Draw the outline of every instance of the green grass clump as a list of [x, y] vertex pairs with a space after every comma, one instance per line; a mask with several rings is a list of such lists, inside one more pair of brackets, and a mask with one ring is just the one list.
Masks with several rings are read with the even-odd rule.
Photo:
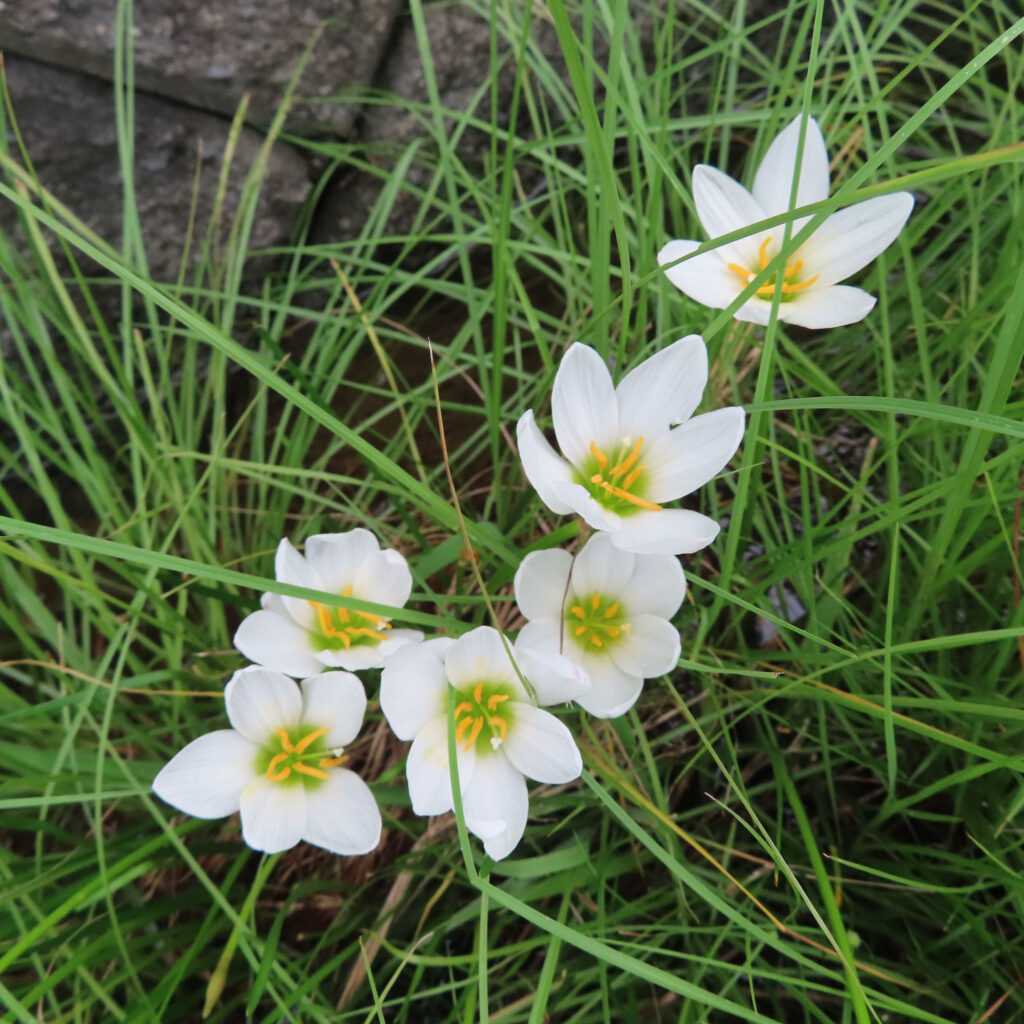
[[[36, 181], [7, 130], [0, 195], [19, 210], [28, 246], [0, 237], [0, 530], [0, 892], [0, 1004], [11, 1021], [196, 1021], [212, 974], [221, 986], [210, 1020], [415, 1022], [1008, 1021], [1022, 1015], [1024, 632], [1018, 548], [1024, 453], [1023, 21], [1008, 1], [953, 6], [897, 0], [672, 5], [553, 1], [532, 10], [558, 47], [533, 45], [524, 5], [501, 0], [480, 9], [495, 24], [494, 62], [474, 111], [445, 110], [431, 68], [423, 8], [412, 2], [429, 89], [421, 141], [396, 154], [289, 138], [338, 166], [380, 176], [381, 192], [359, 238], [256, 253], [247, 244], [262, 168], [253, 166], [233, 225], [219, 225], [177, 282], [152, 281], [129, 189], [123, 242], [97, 238]], [[578, 786], [532, 793], [530, 826], [511, 859], [489, 866], [448, 820], [412, 816], [397, 744], [374, 703], [352, 757], [380, 801], [388, 833], [373, 855], [345, 860], [302, 845], [269, 865], [241, 844], [236, 822], [187, 820], [148, 793], [153, 775], [186, 741], [225, 724], [220, 693], [242, 659], [231, 647], [232, 630], [272, 583], [276, 542], [365, 525], [409, 557], [416, 586], [403, 622], [453, 634], [490, 621], [447, 488], [427, 345], [433, 341], [452, 478], [497, 620], [517, 628], [510, 581], [527, 547], [572, 542], [577, 528], [545, 511], [523, 477], [509, 432], [527, 407], [546, 421], [553, 370], [571, 340], [585, 341], [625, 368], [688, 332], [704, 334], [713, 366], [704, 408], [743, 403], [750, 425], [731, 472], [699, 496], [699, 508], [727, 525], [712, 547], [688, 559], [679, 671], [647, 686], [636, 709], [612, 723], [561, 714], [579, 736], [586, 767]], [[669, 237], [700, 237], [690, 201], [689, 170], [700, 161], [747, 174], [777, 131], [802, 108], [820, 120], [834, 160], [832, 208], [884, 190], [913, 189], [918, 206], [897, 243], [857, 279], [880, 300], [865, 322], [824, 332], [748, 325], [690, 302], [662, 277], [654, 255]], [[278, 267], [256, 287], [243, 286], [248, 259]], [[489, 142], [473, 159], [461, 155], [460, 138], [480, 130]], [[130, 182], [130, 104], [122, 104], [120, 132]]]

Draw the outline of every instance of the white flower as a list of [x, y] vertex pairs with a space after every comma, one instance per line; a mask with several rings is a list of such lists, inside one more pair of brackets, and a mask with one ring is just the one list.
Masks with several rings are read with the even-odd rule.
[[712, 542], [720, 527], [706, 516], [687, 510], [665, 510], [661, 505], [697, 490], [718, 473], [735, 453], [744, 432], [743, 408], [729, 407], [692, 418], [708, 378], [707, 352], [702, 337], [690, 334], [640, 364], [614, 388], [608, 368], [594, 350], [576, 342], [561, 360], [552, 391], [553, 428], [564, 458], [558, 455], [540, 432], [531, 409], [520, 418], [517, 429], [519, 449], [525, 472], [544, 503], [557, 514], [576, 513], [595, 529], [606, 531], [615, 547], [638, 553], [692, 553]]
[[516, 847], [524, 831], [529, 806], [524, 775], [542, 783], [563, 784], [577, 778], [583, 769], [580, 754], [568, 729], [552, 715], [538, 708], [527, 694], [496, 629], [481, 626], [456, 639], [442, 638], [398, 651], [382, 670], [380, 698], [382, 711], [399, 739], [414, 741], [408, 755], [406, 773], [414, 813], [427, 816], [450, 812], [454, 806], [449, 769], [447, 707], [448, 685], [456, 690], [455, 729], [458, 774], [466, 826], [483, 841], [486, 853], [495, 861], [505, 857]]
[[[862, 320], [874, 306], [876, 299], [862, 289], [836, 284], [862, 269], [896, 239], [914, 207], [914, 196], [907, 191], [866, 200], [830, 215], [788, 259], [785, 266], [778, 319], [807, 328], [829, 328]], [[774, 139], [756, 173], [752, 193], [722, 171], [700, 164], [693, 170], [693, 196], [699, 221], [712, 239], [789, 210], [801, 121], [798, 116]], [[692, 299], [712, 308], [726, 308], [782, 248], [784, 225], [777, 225], [665, 268], [669, 280]], [[826, 200], [829, 193], [829, 164], [824, 139], [815, 119], [807, 121], [795, 203], [797, 207]], [[776, 283], [774, 274], [734, 314], [736, 319], [767, 324]], [[657, 257], [660, 265], [671, 264], [697, 250], [700, 242], [675, 239], [662, 248]], [[810, 218], [794, 219], [790, 233], [795, 234]]]
[[561, 548], [528, 553], [515, 575], [515, 597], [524, 616], [529, 620], [517, 639], [517, 651], [521, 648], [561, 653], [587, 671], [592, 689], [574, 699], [592, 715], [608, 718], [624, 714], [636, 702], [645, 678], [665, 674], [676, 666], [680, 653], [679, 633], [669, 622], [683, 601], [686, 580], [677, 557], [663, 554], [634, 554], [616, 549], [605, 534], [594, 534], [575, 558]]
[[[262, 609], [245, 618], [235, 634], [234, 644], [247, 658], [260, 665], [296, 677], [313, 675], [328, 667], [356, 670], [381, 667], [388, 655], [406, 643], [423, 639], [419, 631], [392, 628], [387, 617], [269, 593], [262, 597]], [[346, 533], [313, 535], [305, 543], [305, 558], [285, 539], [280, 542], [275, 559], [275, 574], [278, 581], [401, 609], [411, 594], [412, 578], [404, 557], [395, 550], [380, 550], [375, 535], [359, 527]]]
[[348, 672], [329, 672], [302, 680], [301, 686], [280, 673], [252, 666], [235, 673], [225, 689], [226, 710], [232, 729], [213, 731], [189, 743], [154, 778], [153, 789], [164, 801], [197, 818], [218, 818], [240, 811], [243, 840], [252, 848], [273, 854], [290, 848], [302, 840], [340, 854], [363, 854], [375, 848], [380, 839], [381, 817], [374, 797], [362, 779], [340, 765], [347, 759], [341, 751], [359, 732], [367, 703], [361, 682]]

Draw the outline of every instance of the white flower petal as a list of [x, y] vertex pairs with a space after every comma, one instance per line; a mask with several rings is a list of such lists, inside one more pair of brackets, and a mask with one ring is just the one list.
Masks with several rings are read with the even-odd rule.
[[662, 554], [645, 554], [636, 556], [633, 574], [622, 594], [622, 602], [630, 615], [645, 613], [657, 615], [670, 620], [679, 609], [685, 596], [686, 584], [682, 565], [674, 555]]
[[390, 606], [396, 609], [403, 607], [408, 600], [412, 589], [412, 576], [405, 558], [398, 552], [391, 549], [371, 554], [358, 569], [354, 581], [353, 595], [361, 599]]
[[445, 668], [450, 684], [458, 690], [482, 681], [503, 683], [510, 685], [525, 697], [522, 685], [499, 633], [493, 627], [481, 626], [470, 631], [458, 638], [445, 654]]
[[671, 283], [692, 299], [711, 308], [726, 308], [738, 295], [746, 282], [729, 269], [719, 250], [714, 250], [697, 255], [675, 266], [666, 266], [697, 249], [700, 243], [687, 240], [675, 240], [666, 244], [659, 252], [657, 257], [659, 265], [665, 266], [665, 274]]
[[379, 844], [382, 824], [380, 811], [370, 790], [363, 780], [347, 769], [338, 768], [329, 770], [329, 776], [320, 786], [306, 790], [307, 820], [302, 836], [305, 841], [341, 855], [358, 855], [368, 853]]
[[331, 730], [322, 738], [329, 749], [347, 746], [357, 735], [362, 724], [367, 702], [363, 685], [359, 679], [348, 672], [326, 672], [301, 681], [303, 699], [302, 722], [309, 726]]
[[277, 853], [289, 849], [300, 841], [307, 825], [306, 792], [302, 784], [284, 785], [261, 776], [250, 781], [241, 793], [240, 808], [243, 839], [251, 848], [269, 853]]
[[546, 506], [557, 514], [564, 515], [573, 512], [573, 507], [559, 496], [556, 486], [573, 483], [574, 471], [567, 461], [557, 454], [536, 425], [532, 410], [528, 410], [520, 418], [517, 425], [517, 438], [519, 453], [526, 476]]
[[836, 327], [858, 322], [866, 317], [876, 303], [876, 299], [868, 293], [856, 287], [836, 285], [810, 289], [780, 308], [780, 319], [795, 325], [815, 329]]
[[582, 770], [581, 756], [569, 729], [553, 715], [530, 704], [516, 702], [512, 708], [512, 719], [509, 725], [508, 734], [500, 749], [517, 769], [528, 777], [543, 783], [562, 784], [578, 778]]
[[179, 752], [158, 773], [152, 784], [153, 791], [162, 799], [185, 813], [201, 818], [218, 818], [234, 813], [239, 809], [241, 791], [256, 774], [258, 747], [232, 729], [208, 733], [191, 742]]
[[234, 646], [248, 659], [265, 668], [297, 677], [307, 676], [319, 672], [322, 666], [316, 655], [310, 633], [294, 623], [290, 616], [279, 614], [275, 611], [261, 610], [251, 614], [242, 621], [233, 639]]
[[357, 528], [344, 533], [314, 535], [305, 541], [305, 557], [308, 564], [315, 572], [324, 590], [339, 595], [350, 585], [354, 583], [359, 568], [367, 559], [378, 553], [379, 547], [377, 539], [369, 530]]
[[[422, 816], [433, 816], [451, 811], [454, 805], [449, 771], [447, 717], [439, 716], [426, 724], [415, 737], [407, 758], [406, 773], [413, 812]], [[460, 788], [464, 793], [475, 775], [478, 763], [474, 747], [467, 751], [459, 750], [457, 760]]]
[[396, 628], [387, 632], [386, 639], [381, 642], [378, 649], [385, 663], [389, 657], [401, 648], [409, 644], [420, 644], [424, 638], [423, 633], [417, 630], [401, 628]]
[[678, 631], [666, 619], [653, 615], [644, 614], [630, 617], [631, 632], [621, 635], [616, 643], [608, 648], [613, 663], [624, 672], [646, 678], [664, 674], [674, 669], [678, 663], [680, 652], [680, 640]]
[[[275, 576], [278, 581], [317, 590], [326, 590], [318, 574], [303, 556], [290, 543], [287, 539], [281, 539], [275, 557]], [[290, 596], [281, 596], [289, 615], [297, 625], [309, 629], [315, 622], [317, 613], [310, 602]]]
[[550, 616], [560, 616], [573, 559], [569, 551], [559, 548], [532, 552], [526, 555], [515, 574], [514, 591], [516, 601], [523, 616], [529, 620]]
[[571, 597], [589, 598], [596, 593], [610, 599], [615, 599], [624, 591], [633, 573], [635, 559], [632, 554], [613, 545], [608, 534], [600, 533], [592, 536], [577, 555], [573, 564], [569, 584]]
[[646, 498], [657, 503], [671, 501], [697, 490], [722, 470], [735, 453], [743, 437], [745, 426], [744, 410], [739, 407], [727, 407], [697, 416], [654, 441], [645, 455], [649, 480]]
[[[648, 444], [668, 431], [670, 424], [681, 423], [690, 417], [698, 405], [708, 378], [708, 365], [706, 347], [700, 335], [690, 335], [678, 340], [643, 362], [626, 376], [616, 390], [620, 432], [633, 438], [644, 437]], [[642, 453], [646, 458], [646, 445]]]
[[500, 751], [491, 756], [478, 758], [473, 778], [468, 785], [462, 786], [463, 806], [467, 829], [483, 840], [485, 852], [494, 860], [499, 860], [510, 854], [520, 840], [525, 829], [528, 811], [528, 799], [525, 779]]
[[594, 499], [584, 487], [577, 483], [557, 485], [556, 492], [558, 498], [568, 504], [570, 509], [586, 521], [588, 525], [598, 530], [613, 530], [617, 528], [621, 520], [617, 514], [607, 510]]
[[611, 376], [606, 364], [594, 349], [575, 342], [563, 357], [555, 377], [552, 395], [552, 415], [555, 433], [562, 453], [574, 466], [580, 466], [591, 457], [590, 446], [592, 442], [604, 450], [618, 440], [617, 406]]
[[235, 673], [225, 688], [225, 700], [227, 715], [233, 727], [247, 739], [261, 746], [279, 729], [289, 730], [300, 723], [302, 710], [302, 699], [300, 689], [294, 681], [281, 673], [256, 666], [250, 666]]
[[[827, 199], [830, 187], [828, 154], [821, 131], [815, 119], [808, 117], [799, 172], [799, 182], [795, 204], [789, 202], [796, 170], [797, 149], [801, 133], [801, 117], [797, 116], [771, 143], [756, 173], [752, 193], [766, 216], [776, 215], [795, 208]], [[807, 219], [802, 218], [794, 222], [791, 233], [795, 233]], [[784, 230], [784, 224], [774, 230], [780, 243]]]
[[600, 665], [590, 669], [591, 687], [590, 691], [578, 699], [578, 703], [590, 714], [600, 718], [613, 718], [622, 715], [634, 705], [642, 690], [644, 681], [642, 677], [628, 674], [619, 669], [610, 658], [604, 656], [599, 659], [590, 657], [589, 662], [599, 661]]
[[380, 694], [381, 709], [394, 733], [402, 740], [411, 740], [431, 721], [446, 712], [447, 680], [442, 657], [452, 641], [440, 639], [419, 645], [403, 647], [389, 657], [381, 675]]
[[713, 541], [720, 529], [717, 523], [702, 514], [688, 510], [667, 509], [656, 512], [644, 510], [624, 520], [621, 527], [610, 535], [613, 544], [623, 550], [639, 553], [654, 553], [677, 554], [696, 552]]
[[[698, 165], [693, 172], [692, 185], [694, 202], [700, 222], [712, 240], [764, 219], [766, 215], [749, 191], [731, 177], [708, 165]], [[714, 250], [723, 263], [733, 262], [747, 268], [758, 266], [758, 250], [765, 233], [758, 233], [718, 247]]]
[[844, 280], [865, 266], [889, 246], [896, 239], [913, 209], [915, 196], [908, 192], [900, 192], [863, 201], [832, 214], [800, 249], [800, 256], [805, 260], [806, 273], [819, 275], [814, 290]]
[[538, 705], [545, 706], [576, 700], [590, 689], [590, 681], [585, 670], [570, 658], [558, 652], [560, 637], [560, 620], [545, 618], [528, 623], [520, 633], [515, 646], [516, 658], [524, 674], [534, 688]]

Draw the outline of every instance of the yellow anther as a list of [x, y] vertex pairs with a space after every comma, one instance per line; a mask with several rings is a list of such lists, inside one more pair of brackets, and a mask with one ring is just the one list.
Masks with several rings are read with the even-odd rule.
[[487, 706], [489, 710], [494, 711], [499, 704], [509, 699], [508, 694], [494, 694], [487, 700]]
[[591, 602], [591, 606], [592, 610], [597, 611], [600, 605], [600, 595], [596, 593], [592, 597]]
[[615, 638], [620, 635], [621, 629], [612, 627], [607, 630], [609, 637]]
[[472, 716], [467, 716], [460, 721], [457, 725], [456, 732], [456, 743], [461, 743], [468, 726], [469, 728], [476, 719]]
[[[785, 296], [796, 294], [813, 285], [821, 275], [816, 275], [806, 281], [791, 283], [790, 279], [796, 277], [803, 269], [804, 261], [798, 258], [788, 261], [782, 273], [781, 293]], [[741, 278], [745, 284], [751, 282], [757, 274], [738, 264], [728, 263], [727, 268]], [[772, 236], [768, 236], [761, 244], [759, 251], [759, 270], [763, 271], [771, 260], [766, 251]], [[776, 282], [772, 280], [756, 289], [755, 295], [769, 299], [775, 292]], [[625, 488], [631, 486], [628, 478], [624, 483]]]
[[469, 701], [462, 701], [456, 708], [454, 714], [456, 718], [457, 718], [465, 712], [472, 712], [473, 706]]
[[483, 692], [483, 683], [481, 682], [476, 685], [473, 692], [473, 696], [475, 701], [480, 704], [483, 699], [482, 690]]
[[276, 730], [276, 735], [280, 738], [283, 751], [286, 753], [290, 753], [294, 752], [295, 748], [287, 731], [283, 729]]
[[728, 269], [743, 279], [744, 283], [749, 283], [756, 275], [743, 267], [737, 264], [731, 262], [726, 265]]
[[296, 771], [302, 774], [323, 780], [329, 778], [328, 773], [318, 767], [300, 762], [296, 762], [293, 766]]
[[619, 608], [619, 604], [617, 602], [612, 604], [608, 607], [604, 613], [604, 618], [613, 618], [618, 612]]
[[767, 248], [771, 240], [771, 236], [767, 236], [763, 241], [759, 249], [759, 269], [764, 271], [770, 259], [767, 254]]
[[603, 647], [603, 641], [596, 633], [591, 635], [590, 639], [590, 643], [595, 646], [599, 647]]
[[632, 486], [635, 481], [646, 468], [646, 465], [641, 465], [631, 472], [623, 482], [623, 489], [628, 490]]
[[581, 619], [585, 617], [585, 611], [581, 605], [575, 605], [570, 609], [570, 613]]
[[266, 777], [268, 781], [282, 781], [290, 775], [291, 771], [291, 767], [287, 765], [282, 768], [280, 772], [275, 772], [275, 770], [281, 762], [287, 759], [289, 753], [283, 752], [274, 756], [268, 765], [266, 773]]
[[586, 632], [587, 627], [584, 625], [579, 625], [574, 632], [576, 636], [579, 636]]
[[301, 739], [294, 747], [294, 752], [301, 755], [315, 740], [328, 733], [329, 729], [325, 728], [321, 728], [310, 733]]
[[487, 719], [489, 725], [498, 729], [501, 735], [501, 739], [503, 740], [507, 738], [507, 725], [505, 721], [498, 717], [492, 717]]
[[600, 469], [603, 470], [606, 468], [608, 460], [604, 452], [599, 449], [594, 441], [591, 441], [589, 447], [591, 453], [597, 461]]
[[330, 768], [339, 766], [350, 759], [347, 755], [341, 755], [337, 757], [323, 758], [322, 757], [318, 763], [320, 768]]
[[484, 724], [484, 718], [481, 716], [473, 719], [473, 726], [470, 732], [463, 750], [467, 751], [471, 748], [478, 738]]
[[[645, 439], [641, 435], [638, 439], [628, 456], [610, 471], [610, 475], [614, 480], [631, 469], [638, 459]], [[630, 484], [624, 484], [627, 488]]]

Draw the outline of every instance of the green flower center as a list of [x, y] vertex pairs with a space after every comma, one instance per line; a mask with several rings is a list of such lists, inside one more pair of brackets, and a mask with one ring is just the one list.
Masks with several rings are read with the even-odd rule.
[[[317, 620], [313, 632], [322, 649], [333, 650], [349, 649], [362, 646], [377, 646], [386, 637], [386, 633], [391, 627], [387, 619], [369, 612], [326, 606], [317, 602], [309, 602], [316, 612]], [[351, 597], [353, 587], [348, 585], [341, 596]]]
[[648, 500], [643, 496], [650, 480], [644, 476], [647, 466], [639, 463], [645, 439], [641, 435], [634, 443], [631, 438], [626, 438], [608, 454], [598, 447], [594, 440], [589, 444], [590, 455], [578, 469], [577, 481], [586, 488], [593, 498], [605, 508], [620, 515], [627, 515], [642, 510], [659, 511], [663, 507]]
[[[783, 302], [791, 300], [793, 296], [813, 285], [820, 275], [816, 275], [804, 281], [792, 280], [798, 276], [803, 267], [803, 260], [793, 257], [788, 260], [782, 273], [781, 298]], [[759, 272], [764, 270], [771, 260], [766, 251], [772, 236], [767, 236], [759, 248], [759, 267], [756, 272], [734, 263], [727, 263], [728, 269], [741, 278], [745, 285], [753, 280]], [[777, 274], [771, 277], [765, 284], [756, 289], [756, 295], [766, 299], [771, 299], [776, 289]]]
[[598, 653], [615, 644], [623, 635], [631, 633], [631, 625], [625, 618], [625, 611], [617, 601], [607, 600], [597, 592], [568, 607], [565, 617], [568, 633], [579, 647], [592, 653]]
[[300, 725], [290, 732], [283, 728], [276, 730], [273, 738], [261, 749], [257, 759], [257, 771], [269, 781], [287, 785], [302, 784], [308, 787], [318, 785], [329, 777], [325, 769], [338, 766], [347, 760], [347, 756], [332, 757], [324, 755], [329, 753], [323, 738], [330, 730], [326, 728], [311, 729], [307, 726]]
[[489, 753], [498, 748], [508, 735], [508, 726], [511, 715], [512, 688], [509, 684], [480, 682], [471, 688], [456, 691], [460, 700], [455, 709], [455, 741], [467, 751], [475, 745], [478, 753]]

